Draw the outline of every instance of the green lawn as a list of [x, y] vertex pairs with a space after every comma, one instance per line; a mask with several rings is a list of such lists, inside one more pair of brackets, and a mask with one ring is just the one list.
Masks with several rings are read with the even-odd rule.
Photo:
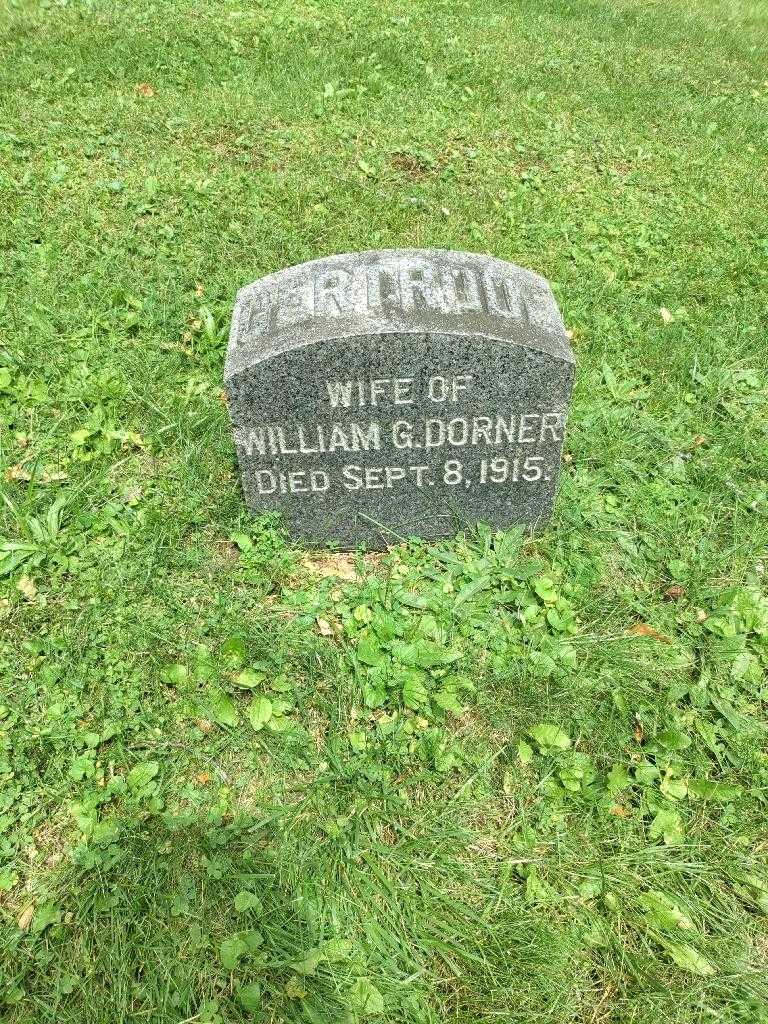
[[[10, 1024], [241, 1022], [464, 1024], [768, 1022], [768, 870], [766, 704], [768, 700], [768, 363], [765, 334], [768, 281], [768, 5], [762, 0], [405, 0], [195, 0], [3, 0], [0, 4], [0, 631], [0, 1018]], [[435, 546], [412, 542], [381, 557], [333, 557], [293, 550], [274, 521], [253, 521], [243, 508], [221, 383], [226, 332], [236, 289], [261, 275], [323, 254], [402, 245], [486, 251], [542, 273], [552, 282], [580, 361], [556, 518], [538, 541], [484, 531]]]

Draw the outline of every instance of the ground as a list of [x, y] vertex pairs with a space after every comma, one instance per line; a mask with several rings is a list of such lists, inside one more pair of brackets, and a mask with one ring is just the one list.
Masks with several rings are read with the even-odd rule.
[[[768, 618], [766, 590], [768, 366], [765, 343], [768, 182], [766, 168], [768, 10], [762, 0], [529, 0], [309, 2], [6, 0], [0, 6], [0, 246], [1, 601], [0, 714], [0, 1014], [9, 1024], [197, 1021], [626, 1024], [768, 1021], [766, 681]], [[553, 283], [579, 362], [556, 517], [537, 541], [481, 530], [439, 546], [411, 543], [382, 556], [336, 556], [293, 549], [276, 523], [245, 514], [221, 386], [226, 330], [236, 288], [262, 274], [327, 253], [392, 246], [433, 246], [489, 252], [540, 272]]]

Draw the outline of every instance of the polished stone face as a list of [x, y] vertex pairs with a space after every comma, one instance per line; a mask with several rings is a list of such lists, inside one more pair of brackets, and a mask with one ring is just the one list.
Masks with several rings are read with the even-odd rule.
[[575, 364], [552, 292], [544, 278], [508, 263], [480, 255], [436, 250], [391, 250], [336, 256], [280, 271], [243, 288], [237, 296], [225, 369], [225, 381], [245, 496], [253, 512], [278, 510], [294, 538], [313, 544], [380, 547], [411, 536], [438, 537], [481, 521], [502, 527], [520, 524], [537, 529], [551, 516]]

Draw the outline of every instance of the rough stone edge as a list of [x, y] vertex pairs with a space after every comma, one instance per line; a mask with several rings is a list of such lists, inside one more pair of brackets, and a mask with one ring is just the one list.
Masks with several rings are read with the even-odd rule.
[[[385, 337], [389, 334], [442, 335], [449, 337], [470, 337], [505, 345], [535, 351], [572, 368], [575, 373], [576, 361], [573, 355], [569, 358], [556, 355], [549, 351], [521, 341], [476, 331], [466, 332], [444, 330], [440, 331], [414, 330], [410, 331], [400, 328], [389, 331], [362, 331], [347, 333], [340, 332], [323, 339], [311, 339], [284, 351], [300, 351], [328, 341], [342, 340], [346, 338], [373, 337]], [[279, 352], [252, 359], [248, 364], [232, 370], [225, 366], [224, 383], [231, 383], [239, 376], [260, 365], [280, 356], [284, 352]]]
[[[443, 334], [447, 336], [466, 337], [470, 336], [536, 350], [557, 360], [575, 365], [576, 361], [557, 302], [550, 283], [544, 276], [510, 261], [480, 252], [434, 248], [391, 248], [333, 254], [291, 265], [262, 276], [241, 287], [236, 293], [225, 361], [224, 379], [228, 382], [248, 368], [276, 357], [286, 351], [304, 348], [330, 340], [367, 336], [383, 337], [389, 334]], [[535, 280], [546, 287], [552, 295], [559, 322], [555, 328], [545, 332], [556, 338], [564, 354], [555, 353], [526, 339], [516, 339], [474, 329], [463, 331], [417, 325], [410, 327], [401, 323], [393, 325], [391, 329], [374, 328], [366, 330], [362, 322], [359, 329], [331, 332], [324, 336], [322, 331], [318, 332], [320, 336], [292, 345], [287, 340], [291, 331], [287, 332], [286, 343], [277, 350], [265, 353], [254, 352], [247, 364], [232, 370], [230, 354], [233, 350], [238, 324], [237, 310], [244, 296], [255, 287], [276, 284], [284, 276], [306, 268], [374, 256], [390, 258], [399, 256], [457, 258], [469, 258], [501, 266]], [[296, 330], [296, 339], [300, 337], [302, 331]], [[365, 320], [365, 314], [359, 314], [360, 321]]]
[[445, 257], [468, 257], [493, 262], [513, 269], [535, 278], [551, 290], [551, 284], [543, 275], [507, 260], [481, 252], [436, 248], [411, 248], [407, 247], [354, 251], [335, 253], [290, 265], [257, 278], [253, 281], [240, 287], [236, 293], [235, 306], [244, 293], [251, 289], [254, 285], [271, 282], [285, 274], [317, 264], [373, 256], [391, 257], [396, 255], [421, 256], [436, 254]]

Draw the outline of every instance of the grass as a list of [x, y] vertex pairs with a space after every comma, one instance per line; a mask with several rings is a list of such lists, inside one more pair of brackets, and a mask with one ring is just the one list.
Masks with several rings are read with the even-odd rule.
[[[0, 532], [0, 992], [3, 1020], [15, 1022], [398, 1022], [630, 1024], [768, 1021], [766, 671], [768, 666], [766, 568], [768, 361], [765, 357], [767, 13], [762, 0], [439, 2], [139, 2], [6, 0], [0, 10], [0, 198], [0, 443], [3, 472]], [[554, 284], [580, 363], [555, 521], [537, 542], [480, 532], [435, 546], [412, 542], [381, 557], [340, 558], [293, 550], [275, 522], [248, 519], [239, 489], [221, 382], [226, 329], [236, 288], [260, 275], [326, 253], [402, 245], [484, 250], [541, 272]]]

